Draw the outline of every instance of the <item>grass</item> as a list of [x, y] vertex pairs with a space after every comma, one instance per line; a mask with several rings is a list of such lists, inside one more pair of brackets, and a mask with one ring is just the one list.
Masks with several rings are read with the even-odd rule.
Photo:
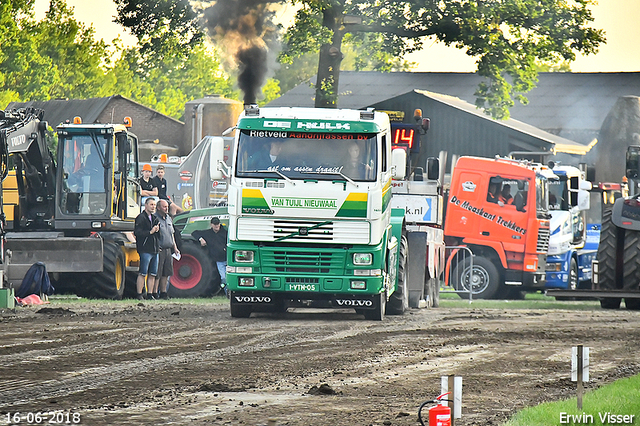
[[[614, 419], [619, 421], [610, 423], [601, 421], [600, 415], [604, 416], [606, 412], [615, 415], [635, 415], [632, 422], [626, 424], [640, 425], [640, 374], [629, 378], [621, 379], [611, 384], [589, 392], [583, 396], [583, 409], [578, 411], [576, 398], [550, 403], [546, 403], [520, 411], [502, 426], [556, 426], [560, 424], [593, 424], [597, 425], [610, 424], [624, 424], [622, 418]], [[579, 416], [583, 414], [582, 421], [575, 421], [571, 422], [572, 418], [565, 417], [569, 415]], [[585, 421], [584, 413], [593, 417], [593, 422]], [[570, 421], [562, 421], [560, 413], [564, 413], [564, 420]]]
[[503, 309], [507, 308], [512, 309], [557, 309], [580, 310], [587, 310], [600, 309], [599, 301], [593, 300], [558, 301], [553, 297], [544, 295], [543, 293], [526, 293], [524, 300], [488, 300], [476, 299], [469, 303], [468, 295], [464, 295], [462, 299], [458, 294], [441, 292], [440, 295], [440, 304], [441, 308], [466, 308], [470, 307], [477, 308]]

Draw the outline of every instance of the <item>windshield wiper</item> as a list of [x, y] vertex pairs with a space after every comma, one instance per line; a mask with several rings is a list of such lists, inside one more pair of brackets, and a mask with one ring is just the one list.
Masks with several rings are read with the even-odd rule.
[[299, 235], [308, 235], [308, 231], [319, 228], [325, 225], [329, 225], [333, 224], [333, 221], [326, 221], [310, 227], [303, 227], [299, 228], [299, 231], [290, 234], [279, 238], [274, 241], [277, 242]]
[[359, 185], [354, 181], [350, 178], [341, 172], [337, 172], [319, 171], [313, 171], [309, 172], [305, 171], [301, 171], [300, 173], [305, 174], [311, 174], [332, 175], [336, 175], [340, 176], [344, 179], [357, 187], [359, 187]]
[[246, 170], [242, 172], [245, 173], [274, 173], [278, 175], [294, 186], [295, 186], [295, 182], [292, 180], [287, 176], [278, 170]]

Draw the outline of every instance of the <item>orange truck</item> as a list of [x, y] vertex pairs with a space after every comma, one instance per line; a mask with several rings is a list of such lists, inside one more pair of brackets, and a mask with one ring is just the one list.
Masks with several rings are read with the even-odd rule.
[[517, 298], [525, 290], [544, 289], [546, 261], [550, 234], [550, 215], [548, 209], [548, 179], [553, 178], [553, 173], [546, 168], [530, 162], [503, 158], [460, 157], [453, 170], [446, 210], [444, 232], [445, 242], [451, 249], [447, 261], [447, 285], [458, 291], [461, 297], [466, 297], [471, 290], [473, 298]]

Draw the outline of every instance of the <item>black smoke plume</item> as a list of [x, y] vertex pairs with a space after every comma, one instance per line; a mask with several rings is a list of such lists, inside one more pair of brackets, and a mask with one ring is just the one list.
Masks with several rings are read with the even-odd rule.
[[259, 92], [266, 79], [268, 69], [266, 65], [267, 63], [267, 51], [259, 46], [254, 46], [238, 51], [236, 57], [240, 66], [240, 73], [238, 77], [238, 85], [244, 93], [244, 104], [250, 104], [256, 103]]
[[240, 73], [238, 77], [238, 85], [244, 93], [244, 103], [256, 103], [262, 86], [265, 82], [270, 70], [275, 67], [275, 57], [274, 52], [277, 46], [277, 27], [273, 22], [274, 12], [269, 9], [270, 5], [281, 3], [281, 1], [257, 0], [219, 0], [206, 9], [204, 14], [208, 31], [219, 47], [225, 49], [235, 60]]

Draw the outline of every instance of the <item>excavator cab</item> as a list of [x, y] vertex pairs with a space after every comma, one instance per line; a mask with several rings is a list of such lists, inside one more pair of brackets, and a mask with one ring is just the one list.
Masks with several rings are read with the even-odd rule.
[[138, 173], [137, 138], [122, 124], [81, 124], [79, 119], [72, 123], [63, 124], [58, 127], [58, 190], [56, 214], [56, 228], [70, 234], [75, 230], [79, 233], [106, 231], [131, 230], [136, 216], [140, 211], [140, 191], [137, 179]]

